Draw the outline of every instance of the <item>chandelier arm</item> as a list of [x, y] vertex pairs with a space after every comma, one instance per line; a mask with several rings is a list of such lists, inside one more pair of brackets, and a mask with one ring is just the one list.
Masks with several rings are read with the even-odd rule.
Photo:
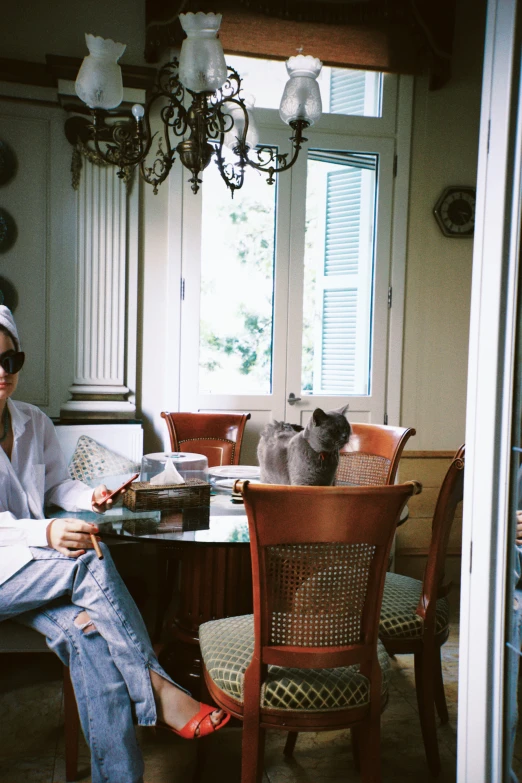
[[215, 92], [211, 98], [211, 103], [216, 106], [219, 106], [226, 101], [236, 98], [239, 94], [242, 87], [241, 78], [236, 70], [230, 66], [228, 66], [229, 73], [225, 82], [220, 89]]
[[232, 197], [234, 192], [242, 187], [244, 181], [245, 167], [244, 165], [239, 164], [239, 169], [235, 166], [230, 164], [226, 164], [219, 150], [216, 150], [216, 161], [221, 177], [231, 192]]
[[[94, 109], [91, 111], [92, 121], [92, 140], [97, 153], [106, 163], [118, 166], [120, 174], [125, 166], [133, 166], [137, 164], [141, 157], [143, 149], [143, 140], [142, 136], [138, 136], [137, 140], [138, 146], [138, 152], [132, 156], [125, 152], [125, 147], [128, 147], [130, 135], [128, 125], [125, 128], [122, 122], [109, 126], [104, 122], [100, 124], [100, 118], [104, 117], [100, 110]], [[103, 149], [100, 143], [106, 143], [107, 147]], [[136, 148], [136, 141], [133, 146]]]
[[245, 167], [244, 159], [240, 156], [238, 165], [230, 164], [226, 163], [222, 153], [225, 133], [233, 128], [233, 119], [231, 127], [227, 129], [225, 117], [230, 115], [225, 115], [219, 112], [217, 118], [220, 126], [219, 137], [219, 142], [215, 150], [215, 158], [221, 177], [231, 192], [231, 196], [233, 197], [235, 190], [239, 190], [242, 186], [244, 181]]
[[[309, 122], [302, 120], [295, 120], [290, 122], [290, 126], [293, 128], [294, 132], [290, 139], [293, 149], [292, 158], [288, 161], [286, 160], [288, 156], [286, 154], [280, 155], [274, 152], [272, 148], [268, 147], [260, 147], [257, 151], [258, 159], [263, 152], [268, 152], [270, 156], [269, 160], [265, 162], [257, 162], [247, 156], [245, 159], [246, 164], [255, 169], [269, 174], [268, 183], [273, 184], [275, 175], [290, 169], [295, 163], [299, 155], [302, 145], [308, 140], [302, 135], [303, 131], [309, 126]], [[275, 158], [276, 165], [271, 165]], [[282, 165], [279, 164], [282, 160]]]
[[157, 194], [159, 185], [160, 185], [165, 181], [169, 174], [175, 159], [175, 154], [173, 151], [170, 157], [165, 154], [164, 158], [157, 158], [151, 167], [146, 167], [144, 160], [140, 161], [139, 166], [141, 176], [148, 184], [152, 185], [154, 194]]

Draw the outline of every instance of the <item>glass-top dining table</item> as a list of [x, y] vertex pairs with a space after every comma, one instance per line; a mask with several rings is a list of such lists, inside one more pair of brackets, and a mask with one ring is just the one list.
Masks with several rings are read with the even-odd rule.
[[[160, 662], [175, 681], [186, 687], [196, 696], [200, 691], [202, 675], [199, 642], [199, 626], [206, 621], [252, 613], [252, 601], [251, 562], [247, 516], [243, 503], [234, 499], [229, 492], [213, 489], [209, 506], [186, 508], [182, 512], [148, 511], [133, 512], [119, 504], [102, 516], [89, 511], [73, 513], [55, 509], [48, 511], [51, 516], [75, 517], [97, 523], [101, 538], [110, 546], [112, 542], [152, 542], [156, 547], [156, 560], [158, 568], [158, 596], [156, 632], [154, 636], [161, 639], [164, 644], [159, 655]], [[405, 521], [408, 512], [405, 508], [399, 524]]]

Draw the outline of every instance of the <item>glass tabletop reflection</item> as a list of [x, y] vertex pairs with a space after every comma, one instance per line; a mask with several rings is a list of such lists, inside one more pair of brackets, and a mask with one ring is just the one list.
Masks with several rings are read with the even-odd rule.
[[70, 512], [54, 508], [48, 510], [48, 517], [60, 517], [77, 518], [94, 523], [99, 527], [101, 540], [108, 543], [112, 540], [149, 540], [159, 543], [179, 542], [209, 544], [237, 543], [242, 544], [249, 544], [248, 524], [245, 509], [242, 502], [233, 501], [230, 493], [211, 494], [210, 505], [187, 508], [180, 512], [155, 511], [144, 511], [134, 512], [121, 505], [121, 501], [104, 515], [88, 511]]

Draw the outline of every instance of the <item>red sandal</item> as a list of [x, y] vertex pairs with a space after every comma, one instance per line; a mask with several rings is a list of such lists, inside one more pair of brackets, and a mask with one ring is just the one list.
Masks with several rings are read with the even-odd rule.
[[[168, 725], [161, 721], [157, 721], [156, 727], [167, 729], [186, 739], [197, 739], [208, 735], [222, 728], [229, 722], [231, 715], [226, 712], [220, 723], [214, 726], [209, 716], [218, 708], [200, 703], [200, 710], [193, 718], [188, 721], [182, 729], [178, 730]], [[195, 733], [199, 727], [199, 735]]]

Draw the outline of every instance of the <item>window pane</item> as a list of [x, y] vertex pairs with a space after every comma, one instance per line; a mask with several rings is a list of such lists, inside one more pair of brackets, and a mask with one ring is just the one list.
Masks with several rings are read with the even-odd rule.
[[265, 177], [252, 170], [246, 171], [245, 186], [231, 198], [215, 164], [211, 164], [205, 171], [203, 178], [200, 347], [199, 362], [199, 392], [204, 393], [229, 394], [269, 394], [271, 390], [272, 364], [272, 341], [276, 187], [267, 186]]
[[372, 286], [374, 263], [374, 227], [378, 155], [322, 150], [310, 150], [308, 154], [306, 212], [303, 322], [302, 391], [315, 394], [350, 395], [370, 395], [371, 326], [372, 322]]
[[[323, 67], [318, 78], [324, 113], [381, 117], [382, 73], [337, 68]], [[256, 107], [278, 109], [284, 86], [288, 78], [285, 63], [281, 61], [266, 60], [232, 55], [226, 55], [227, 64], [236, 69], [242, 78], [244, 91], [254, 96]]]

